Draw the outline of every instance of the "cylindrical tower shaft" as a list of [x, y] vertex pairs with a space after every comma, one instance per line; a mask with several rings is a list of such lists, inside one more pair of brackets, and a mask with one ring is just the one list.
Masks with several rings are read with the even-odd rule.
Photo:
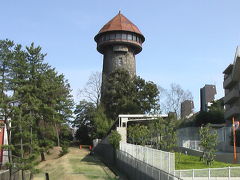
[[103, 62], [103, 74], [106, 74], [104, 75], [109, 76], [111, 72], [115, 71], [117, 69], [121, 68], [127, 70], [130, 74], [132, 76], [136, 75], [136, 68], [135, 55], [134, 51], [131, 47], [124, 45], [114, 45], [105, 48]]

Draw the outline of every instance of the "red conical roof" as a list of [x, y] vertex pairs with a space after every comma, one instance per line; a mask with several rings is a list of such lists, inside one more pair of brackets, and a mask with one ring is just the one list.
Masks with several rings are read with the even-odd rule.
[[119, 10], [119, 13], [112, 19], [106, 24], [102, 27], [98, 34], [111, 31], [126, 31], [133, 32], [139, 34], [143, 36], [142, 34], [136, 25], [135, 25], [123, 15], [122, 15]]

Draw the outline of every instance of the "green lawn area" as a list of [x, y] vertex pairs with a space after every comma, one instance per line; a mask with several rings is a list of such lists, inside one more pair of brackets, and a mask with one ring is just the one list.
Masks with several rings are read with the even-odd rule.
[[202, 161], [200, 161], [200, 158], [196, 156], [186, 155], [182, 153], [175, 153], [175, 165], [176, 170], [185, 169], [196, 169], [213, 168], [231, 167], [238, 166], [240, 166], [240, 164], [233, 164], [227, 163], [216, 161], [215, 160], [211, 166], [206, 165], [206, 163]]
[[[52, 157], [43, 162], [39, 163], [37, 167], [40, 171], [38, 174], [34, 175], [34, 179], [32, 180], [45, 180], [45, 173], [48, 172], [49, 174], [50, 180], [115, 180], [117, 179], [114, 173], [107, 167], [97, 158], [89, 155], [89, 150], [85, 149], [81, 149], [74, 147], [70, 147], [69, 149], [69, 153], [61, 157], [55, 156], [57, 157]], [[58, 151], [57, 153], [53, 152], [53, 153], [58, 154]]]

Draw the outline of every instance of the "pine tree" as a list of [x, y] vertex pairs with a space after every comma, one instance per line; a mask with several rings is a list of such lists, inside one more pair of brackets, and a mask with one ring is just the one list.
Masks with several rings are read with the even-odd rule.
[[44, 153], [50, 149], [53, 145], [64, 145], [65, 138], [69, 139], [68, 134], [70, 134], [69, 127], [67, 124], [71, 118], [73, 102], [72, 97], [70, 94], [70, 86], [62, 74], [59, 75], [54, 68], [51, 68], [48, 64], [44, 63], [44, 58], [46, 54], [41, 53], [41, 47], [35, 47], [33, 43], [24, 50], [21, 45], [15, 44], [11, 41], [7, 40], [0, 40], [0, 109], [2, 114], [5, 118], [5, 123], [7, 127], [9, 144], [6, 148], [8, 149], [9, 158], [10, 180], [11, 178], [11, 172], [13, 164], [15, 164], [16, 168], [22, 171], [22, 179], [24, 179], [23, 172], [26, 170], [34, 171], [34, 161], [40, 152], [42, 160], [46, 159]]

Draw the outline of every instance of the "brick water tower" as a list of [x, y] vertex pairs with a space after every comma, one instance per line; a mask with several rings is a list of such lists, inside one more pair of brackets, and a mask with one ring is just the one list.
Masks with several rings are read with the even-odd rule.
[[104, 77], [108, 78], [110, 73], [120, 68], [127, 70], [130, 74], [132, 76], [136, 75], [136, 64], [135, 55], [141, 52], [142, 48], [142, 43], [146, 40], [142, 34], [136, 25], [135, 25], [123, 15], [119, 12], [115, 17], [102, 27], [98, 34], [94, 38], [97, 43], [97, 49], [103, 56], [103, 68], [102, 73]]

